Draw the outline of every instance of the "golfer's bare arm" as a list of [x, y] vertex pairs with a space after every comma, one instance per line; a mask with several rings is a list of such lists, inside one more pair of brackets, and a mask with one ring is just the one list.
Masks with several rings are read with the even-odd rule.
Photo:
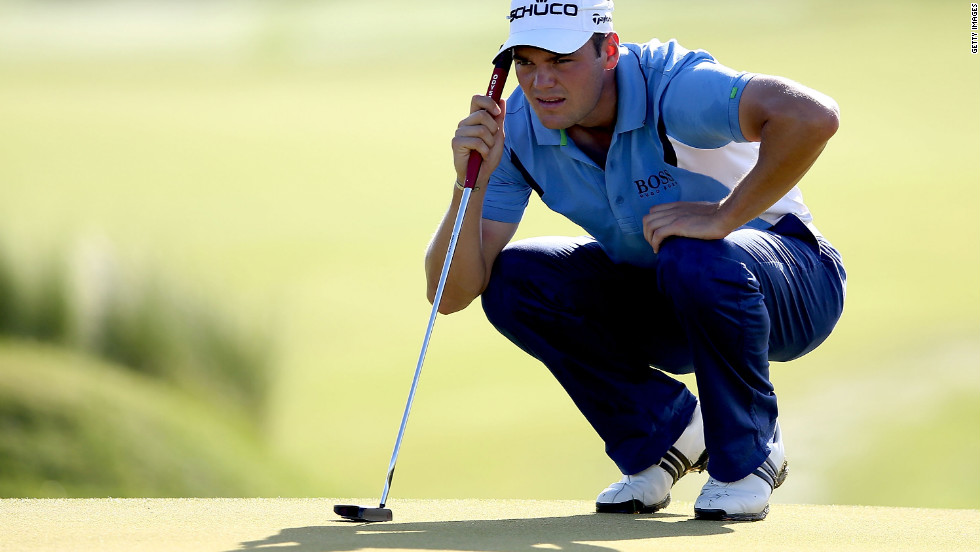
[[761, 214], [792, 189], [811, 167], [839, 127], [839, 110], [837, 104], [828, 96], [787, 79], [759, 74], [748, 83], [741, 97], [739, 112], [741, 130], [746, 139], [760, 143], [759, 160], [721, 203], [675, 202], [654, 206], [643, 220], [645, 236], [656, 253], [665, 239], [671, 236], [684, 236], [702, 239], [719, 239]]
[[[486, 96], [476, 96], [471, 100], [470, 115], [460, 122], [452, 142], [454, 160], [458, 181], [463, 182], [470, 152], [475, 151], [484, 157], [484, 162], [469, 201], [455, 251], [452, 265], [439, 308], [440, 313], [447, 314], [461, 310], [467, 306], [486, 289], [494, 260], [516, 232], [518, 224], [494, 221], [482, 218], [482, 206], [489, 176], [499, 164], [503, 149], [503, 119], [505, 108], [503, 100], [498, 106]], [[451, 203], [427, 249], [425, 260], [428, 300], [433, 301], [463, 192], [455, 188]]]
[[799, 182], [812, 166], [839, 127], [839, 108], [832, 98], [798, 83], [779, 77], [760, 75], [748, 82], [739, 106], [740, 129], [747, 140], [760, 142], [759, 162], [723, 203], [722, 210], [732, 227], [737, 227], [760, 215]]

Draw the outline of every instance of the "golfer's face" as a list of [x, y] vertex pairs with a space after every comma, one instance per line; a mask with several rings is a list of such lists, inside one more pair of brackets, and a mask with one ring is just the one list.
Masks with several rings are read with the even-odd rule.
[[578, 124], [589, 117], [596, 108], [602, 88], [603, 61], [589, 41], [576, 51], [570, 54], [559, 54], [533, 47], [517, 47], [514, 51], [514, 62], [519, 83], [528, 101], [545, 127], [553, 129], [564, 129]]

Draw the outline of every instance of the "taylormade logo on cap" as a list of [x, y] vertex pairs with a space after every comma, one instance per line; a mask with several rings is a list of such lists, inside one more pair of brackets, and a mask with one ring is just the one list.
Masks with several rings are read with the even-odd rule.
[[500, 51], [517, 46], [532, 46], [558, 53], [565, 54], [573, 52], [585, 44], [594, 33], [607, 33], [613, 31], [612, 20], [613, 2], [609, 0], [583, 0], [572, 2], [553, 2], [546, 0], [512, 0], [511, 7], [507, 17], [510, 23], [510, 35]]

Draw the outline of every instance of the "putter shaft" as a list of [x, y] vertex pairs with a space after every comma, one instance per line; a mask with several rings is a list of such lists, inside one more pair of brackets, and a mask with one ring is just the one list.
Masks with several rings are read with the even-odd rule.
[[[444, 290], [467, 207], [482, 164], [482, 156], [473, 150], [469, 157], [462, 195], [451, 235], [448, 249], [440, 275], [420, 353], [393, 450], [380, 501], [379, 508], [384, 509], [390, 489], [395, 467], [400, 450], [408, 419], [417, 389], [423, 364]], [[494, 68], [486, 95], [496, 102], [500, 101], [512, 60], [512, 54], [509, 49], [498, 54], [494, 61]]]
[[458, 238], [472, 190], [471, 188], [464, 188], [451, 236], [447, 254], [441, 271], [426, 330], [413, 379], [392, 454], [380, 501], [380, 508], [384, 508], [386, 503], [397, 459], [418, 385], [422, 368], [430, 339], [452, 261]]

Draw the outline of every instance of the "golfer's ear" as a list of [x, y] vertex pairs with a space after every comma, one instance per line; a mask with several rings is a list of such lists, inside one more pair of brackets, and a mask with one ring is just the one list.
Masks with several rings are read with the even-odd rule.
[[618, 33], [612, 32], [606, 38], [603, 44], [603, 52], [606, 57], [606, 61], [603, 68], [607, 70], [613, 69], [617, 66], [620, 56], [620, 49]]

